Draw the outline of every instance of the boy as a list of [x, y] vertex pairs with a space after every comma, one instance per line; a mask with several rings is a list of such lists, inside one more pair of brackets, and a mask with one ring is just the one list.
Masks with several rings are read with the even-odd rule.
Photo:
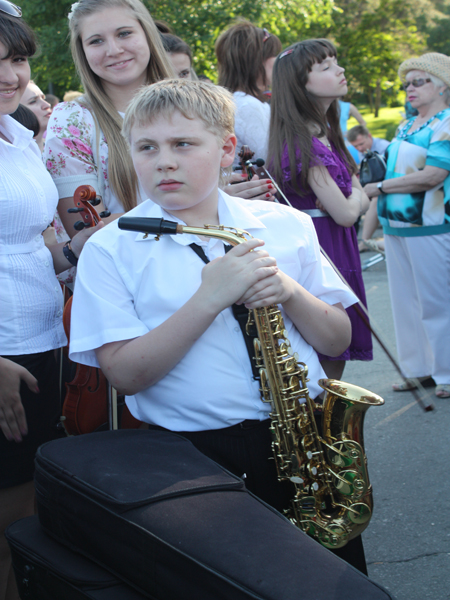
[[[351, 328], [344, 308], [358, 300], [340, 281], [321, 254], [310, 218], [291, 208], [261, 201], [246, 201], [228, 196], [218, 189], [220, 170], [232, 166], [236, 143], [232, 97], [225, 89], [201, 82], [175, 80], [159, 82], [140, 91], [128, 107], [122, 131], [129, 142], [134, 165], [141, 184], [149, 199], [126, 216], [163, 218], [191, 226], [224, 225], [249, 231], [254, 237], [225, 253], [223, 241], [191, 235], [165, 235], [158, 241], [152, 236], [119, 229], [114, 222], [93, 236], [86, 245], [80, 259], [72, 314], [71, 359], [86, 364], [100, 366], [113, 386], [126, 395], [131, 413], [141, 421], [184, 434], [203, 452], [239, 476], [245, 475], [247, 488], [280, 510], [286, 507], [290, 487], [277, 481], [270, 443], [270, 406], [260, 400], [259, 383], [253, 379], [251, 365], [242, 333], [230, 307], [234, 302], [250, 308], [280, 304], [292, 347], [309, 367], [310, 394], [314, 399], [321, 391], [316, 381], [324, 376], [315, 351], [338, 355], [349, 345]], [[205, 266], [190, 244], [200, 245], [211, 262]]]

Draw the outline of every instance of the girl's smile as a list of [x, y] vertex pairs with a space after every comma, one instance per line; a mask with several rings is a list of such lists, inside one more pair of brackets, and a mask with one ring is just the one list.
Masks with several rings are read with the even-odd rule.
[[139, 86], [145, 83], [147, 69], [150, 58], [150, 52], [147, 40], [141, 25], [130, 9], [123, 7], [112, 7], [97, 12], [85, 17], [81, 22], [81, 37], [85, 55], [91, 69], [102, 81], [105, 87]]

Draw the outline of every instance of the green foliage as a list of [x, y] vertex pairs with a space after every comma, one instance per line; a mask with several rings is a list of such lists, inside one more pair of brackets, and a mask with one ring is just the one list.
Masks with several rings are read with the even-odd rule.
[[338, 6], [342, 9], [334, 21], [334, 25], [329, 33], [334, 37], [339, 49], [339, 61], [345, 68], [351, 94], [365, 92], [374, 105], [375, 109], [379, 109], [383, 95], [389, 90], [389, 96], [398, 97], [401, 83], [398, 78], [397, 71], [400, 64], [407, 56], [420, 53], [425, 49], [424, 36], [416, 29], [413, 0], [366, 0], [362, 2], [354, 0], [337, 0]]
[[[391, 141], [395, 134], [397, 127], [404, 119], [404, 109], [402, 105], [388, 108], [381, 108], [378, 118], [375, 118], [368, 105], [359, 105], [358, 108], [365, 120], [368, 128], [373, 136]], [[350, 128], [358, 124], [354, 117], [348, 120], [348, 127]]]
[[428, 46], [431, 51], [438, 52], [448, 55], [450, 55], [450, 38], [449, 34], [450, 30], [450, 20], [449, 16], [439, 20], [437, 24], [430, 32], [428, 39]]
[[334, 5], [333, 0], [186, 0], [144, 1], [149, 7], [154, 18], [163, 20], [170, 25], [175, 34], [183, 38], [192, 47], [194, 58], [194, 67], [199, 74], [204, 74], [216, 81], [216, 64], [214, 50], [214, 43], [220, 33], [239, 18], [246, 18], [256, 25], [262, 27], [279, 36], [284, 46], [292, 43], [303, 37], [313, 37], [322, 29], [331, 24]]
[[[285, 45], [292, 43], [303, 37], [314, 37], [331, 24], [334, 8], [334, 0], [157, 0], [143, 0], [155, 19], [165, 20], [177, 35], [181, 37], [192, 47], [196, 70], [216, 80], [214, 43], [221, 31], [239, 18], [244, 18], [277, 34]], [[22, 0], [21, 4], [25, 20], [32, 26], [38, 35], [41, 46], [41, 54], [32, 61], [32, 72], [37, 84], [45, 91], [50, 91], [49, 86], [53, 85], [53, 92], [60, 96], [68, 89], [78, 89], [80, 85], [73, 64], [69, 48], [67, 18], [73, 0], [60, 0], [56, 3], [49, 0]]]
[[20, 0], [25, 20], [31, 25], [38, 36], [40, 47], [38, 54], [30, 61], [32, 74], [37, 84], [46, 92], [51, 92], [61, 97], [69, 89], [75, 90], [80, 89], [80, 84], [75, 71], [69, 47], [67, 18], [72, 2], [71, 0], [61, 0], [51, 3], [47, 0], [42, 0], [38, 3], [34, 0]]
[[[195, 70], [217, 80], [214, 50], [214, 43], [221, 31], [240, 18], [245, 18], [279, 36], [284, 46], [308, 37], [329, 37], [338, 47], [340, 63], [345, 67], [351, 96], [365, 94], [373, 105], [380, 102], [395, 104], [403, 100], [397, 73], [398, 65], [406, 58], [426, 51], [426, 38], [430, 49], [450, 54], [450, 43], [448, 33], [450, 22], [450, 0], [144, 0], [155, 19], [164, 20], [193, 49]], [[41, 54], [31, 61], [32, 74], [43, 91], [52, 91], [61, 97], [67, 89], [79, 89], [79, 83], [69, 50], [67, 16], [73, 0], [60, 0], [56, 2], [48, 0], [21, 0], [24, 17], [37, 33], [41, 44]]]

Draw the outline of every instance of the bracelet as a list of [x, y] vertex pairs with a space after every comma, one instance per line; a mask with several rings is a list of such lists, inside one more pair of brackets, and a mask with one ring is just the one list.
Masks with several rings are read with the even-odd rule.
[[71, 240], [70, 240], [64, 245], [63, 249], [63, 253], [68, 262], [74, 266], [77, 266], [78, 260], [73, 251], [70, 244], [71, 244]]

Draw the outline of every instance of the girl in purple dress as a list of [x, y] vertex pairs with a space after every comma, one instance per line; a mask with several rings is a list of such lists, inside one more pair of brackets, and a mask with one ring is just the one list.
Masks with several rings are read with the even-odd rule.
[[[343, 68], [338, 65], [335, 46], [323, 38], [296, 43], [281, 53], [274, 64], [269, 147], [269, 160], [276, 178], [292, 206], [312, 216], [321, 246], [362, 302], [366, 301], [356, 234], [353, 224], [369, 208], [369, 199], [363, 191], [356, 176], [356, 166], [346, 147], [340, 130], [338, 100], [347, 94], [347, 85]], [[320, 356], [322, 365], [329, 378], [341, 379], [346, 360], [372, 360], [372, 344], [370, 331], [352, 306], [347, 311], [352, 323], [352, 339], [350, 347], [339, 357]]]

